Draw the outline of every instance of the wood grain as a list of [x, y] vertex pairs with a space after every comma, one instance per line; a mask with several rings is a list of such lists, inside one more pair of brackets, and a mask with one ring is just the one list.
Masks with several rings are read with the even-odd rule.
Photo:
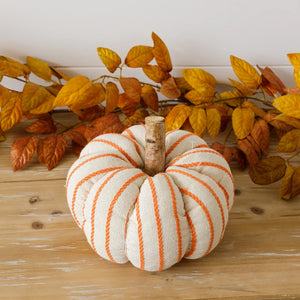
[[147, 272], [136, 269], [129, 263], [122, 265], [113, 264], [97, 256], [86, 241], [83, 233], [74, 222], [67, 205], [64, 185], [67, 172], [75, 158], [70, 150], [57, 168], [49, 172], [35, 160], [23, 170], [12, 173], [9, 160], [9, 150], [12, 140], [23, 133], [21, 125], [11, 132], [6, 142], [1, 144], [0, 155], [0, 298], [9, 299], [111, 299], [116, 297], [128, 299], [134, 298], [143, 299], [217, 299], [296, 299], [300, 297], [300, 197], [288, 202], [279, 199], [278, 192], [279, 183], [267, 186], [259, 186], [252, 183], [247, 173], [239, 171], [233, 163], [233, 171], [236, 187], [236, 197], [224, 238], [220, 245], [210, 255], [198, 260], [184, 260], [170, 269], [162, 272]]

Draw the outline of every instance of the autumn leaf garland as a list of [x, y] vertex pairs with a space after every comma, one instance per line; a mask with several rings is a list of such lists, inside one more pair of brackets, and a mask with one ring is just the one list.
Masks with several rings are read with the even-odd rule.
[[[8, 57], [0, 56], [0, 79], [6, 76], [24, 82], [23, 90], [19, 93], [0, 84], [0, 142], [5, 140], [5, 133], [17, 123], [27, 120], [33, 120], [25, 130], [32, 135], [17, 140], [12, 144], [11, 155], [12, 166], [15, 171], [27, 165], [36, 151], [39, 162], [45, 164], [50, 171], [62, 160], [69, 142], [75, 154], [79, 155], [82, 148], [94, 137], [103, 133], [123, 131], [126, 127], [144, 122], [144, 118], [150, 114], [160, 114], [166, 116], [166, 131], [183, 128], [203, 137], [206, 131], [213, 139], [228, 127], [228, 134], [223, 144], [218, 142], [213, 143], [212, 147], [221, 153], [229, 163], [235, 159], [242, 170], [249, 164], [250, 168], [250, 177], [256, 184], [269, 184], [281, 179], [280, 196], [287, 201], [300, 193], [300, 167], [292, 164], [292, 159], [300, 153], [300, 53], [290, 53], [288, 57], [294, 69], [294, 76], [296, 87], [287, 88], [276, 74], [268, 67], [253, 66], [244, 60], [231, 55], [230, 60], [232, 68], [239, 81], [229, 77], [230, 84], [219, 83], [212, 74], [200, 68], [190, 68], [182, 70], [182, 77], [175, 77], [171, 74], [173, 67], [169, 50], [161, 38], [152, 32], [152, 45], [136, 45], [129, 50], [123, 62], [120, 56], [113, 50], [103, 47], [97, 48], [98, 56], [109, 72], [93, 80], [81, 75], [71, 78], [59, 70], [36, 58], [28, 56], [25, 65]], [[78, 117], [78, 122], [70, 127], [62, 127], [55, 119], [56, 107], [66, 107]], [[281, 156], [267, 157], [271, 130], [277, 133], [279, 140], [277, 148], [278, 153], [289, 153], [290, 157], [285, 160]], [[137, 78], [124, 76], [125, 68], [140, 68], [151, 82], [142, 82]], [[236, 146], [226, 146], [226, 140], [231, 133], [236, 139]], [[31, 80], [31, 73], [46, 81], [45, 85], [36, 83]], [[216, 87], [220, 84], [228, 89], [220, 93]], [[168, 100], [159, 101], [159, 94], [163, 95]]]

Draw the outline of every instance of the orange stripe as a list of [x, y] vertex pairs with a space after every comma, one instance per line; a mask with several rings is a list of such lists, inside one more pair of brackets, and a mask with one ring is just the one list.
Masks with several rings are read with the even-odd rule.
[[96, 207], [98, 200], [98, 198], [101, 192], [105, 186], [114, 175], [124, 170], [125, 169], [129, 169], [124, 167], [123, 168], [119, 168], [107, 177], [103, 183], [101, 185], [97, 191], [97, 192], [94, 198], [91, 213], [91, 240], [92, 248], [93, 248], [95, 252], [97, 252], [95, 246], [94, 242], [95, 228], [95, 223], [94, 217], [95, 219], [95, 213]]
[[163, 242], [162, 233], [161, 224], [157, 199], [157, 195], [155, 189], [155, 187], [153, 181], [151, 177], [148, 177], [148, 179], [152, 195], [153, 203], [154, 210], [157, 228], [158, 239], [159, 245], [159, 270], [160, 272], [163, 268], [164, 262], [164, 253]]
[[[177, 158], [170, 162], [168, 166], [172, 166], [179, 160], [189, 155], [197, 153], [209, 153], [216, 154], [218, 156], [222, 157], [224, 160], [224, 157], [222, 155], [215, 151], [211, 149], [206, 150], [198, 149], [200, 150], [196, 150], [191, 152], [185, 153], [182, 155], [177, 157]], [[208, 149], [208, 146], [207, 147]]]
[[189, 226], [190, 227], [192, 240], [191, 241], [191, 247], [189, 251], [184, 255], [184, 257], [188, 257], [193, 254], [196, 248], [197, 239], [196, 232], [194, 225], [191, 218], [187, 212], [186, 211], [186, 215]]
[[207, 144], [201, 144], [197, 146], [192, 149], [205, 148], [209, 148]]
[[94, 142], [101, 142], [109, 145], [116, 149], [124, 155], [135, 167], [138, 167], [138, 165], [126, 151], [121, 148], [121, 147], [114, 143], [113, 142], [102, 139], [95, 139], [91, 141], [91, 143]]
[[134, 139], [133, 141], [133, 139], [129, 137], [124, 135], [123, 137], [124, 137], [128, 140], [133, 143], [135, 147], [138, 154], [140, 155], [140, 150], [138, 145], [135, 141]]
[[[125, 161], [125, 159], [118, 155], [114, 154], [106, 153], [108, 154], [103, 154], [95, 156], [92, 157], [86, 160], [81, 163], [76, 167], [73, 169], [67, 180], [66, 187], [67, 190], [68, 188], [69, 182], [74, 173], [82, 166], [87, 163], [93, 160], [103, 157], [107, 157], [109, 156], [118, 158], [124, 161]], [[83, 155], [81, 158], [84, 157]], [[89, 155], [88, 153], [87, 155]]]
[[114, 206], [120, 196], [129, 185], [134, 181], [141, 177], [146, 175], [145, 173], [141, 171], [141, 173], [137, 174], [136, 175], [132, 177], [124, 183], [115, 195], [112, 201], [111, 202], [108, 212], [108, 214], [106, 222], [106, 230], [105, 247], [107, 254], [111, 261], [115, 262], [115, 261], [112, 256], [109, 248], [110, 236], [110, 224]]
[[130, 129], [128, 128], [122, 133], [128, 133], [129, 135], [132, 139], [136, 140], [134, 135]]
[[139, 203], [139, 196], [136, 203], [136, 214], [138, 225], [138, 231], [139, 245], [140, 263], [140, 269], [144, 270], [144, 248], [142, 232], [142, 224], [140, 216]]
[[178, 249], [178, 257], [177, 262], [179, 262], [181, 260], [182, 256], [182, 240], [180, 227], [180, 223], [177, 210], [176, 196], [175, 195], [174, 189], [170, 180], [166, 174], [164, 173], [161, 174], [166, 178], [166, 179], [170, 189], [171, 193], [173, 207], [173, 211], [176, 224], [177, 237]]
[[73, 214], [74, 218], [78, 225], [80, 225], [76, 215], [75, 212], [75, 206], [76, 198], [78, 190], [81, 186], [83, 184], [88, 180], [100, 174], [107, 172], [113, 171], [117, 169], [120, 169], [120, 167], [114, 167], [112, 168], [108, 168], [97, 171], [92, 173], [85, 177], [81, 180], [79, 181], [75, 187], [73, 194], [72, 201], [71, 210]]
[[213, 196], [217, 202], [221, 213], [222, 221], [222, 231], [220, 237], [220, 241], [222, 237], [225, 229], [225, 221], [223, 208], [219, 198], [212, 188], [205, 182], [202, 180], [186, 172], [179, 170], [173, 169], [175, 170], [169, 170], [169, 172], [173, 172], [181, 174], [191, 178], [199, 183], [209, 190], [209, 191]]
[[[190, 192], [186, 189], [182, 188], [179, 188], [182, 194], [184, 194], [192, 198], [196, 203], [200, 205], [206, 216], [208, 221], [211, 233], [210, 237], [210, 241], [209, 246], [207, 250], [203, 256], [205, 256], [211, 250], [214, 238], [214, 229], [210, 214], [205, 206], [197, 196]], [[194, 251], [191, 253], [189, 253], [189, 255], [186, 254], [185, 257], [192, 255]], [[190, 252], [192, 251], [188, 251]]]
[[190, 136], [194, 135], [193, 133], [189, 133], [187, 134], [186, 134], [182, 136], [177, 140], [173, 144], [168, 150], [166, 153], [166, 157], [180, 144], [183, 140]]
[[125, 232], [124, 235], [126, 241], [127, 233], [127, 225], [129, 221], [129, 215], [132, 210], [132, 209], [135, 205], [135, 202], [133, 202], [129, 210], [128, 211], [125, 224], [125, 230], [124, 228]]
[[165, 137], [166, 137], [170, 134], [176, 131], [177, 130], [170, 130], [172, 131], [168, 131], [165, 135]]

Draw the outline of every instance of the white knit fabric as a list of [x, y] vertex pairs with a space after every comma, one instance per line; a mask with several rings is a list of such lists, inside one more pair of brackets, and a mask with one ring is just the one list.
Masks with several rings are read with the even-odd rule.
[[142, 124], [128, 128], [121, 134], [107, 134], [96, 137], [83, 149], [79, 158], [70, 168], [67, 178], [67, 196], [69, 207], [76, 222], [83, 229], [92, 248], [102, 257], [117, 263], [124, 263], [129, 260], [136, 267], [150, 271], [158, 271], [169, 268], [184, 257], [190, 259], [200, 258], [212, 251], [222, 239], [234, 197], [234, 185], [230, 169], [224, 157], [214, 150], [209, 148], [203, 139], [187, 131], [178, 130], [166, 133], [166, 161], [165, 172], [151, 177], [144, 173], [145, 128]]

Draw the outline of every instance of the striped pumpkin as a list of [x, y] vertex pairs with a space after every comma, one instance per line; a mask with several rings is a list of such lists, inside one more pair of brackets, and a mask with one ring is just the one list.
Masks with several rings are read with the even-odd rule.
[[165, 172], [151, 177], [143, 172], [145, 151], [145, 126], [137, 125], [127, 129], [121, 134], [106, 134], [96, 137], [83, 149], [79, 158], [69, 170], [66, 186], [68, 203], [74, 219], [85, 233], [87, 239], [94, 251], [102, 257], [116, 263], [125, 263], [129, 260], [135, 266], [143, 270], [158, 271], [169, 268], [183, 258], [196, 259], [205, 256], [215, 248], [222, 239], [234, 196], [234, 184], [230, 169], [225, 159], [219, 153], [212, 149], [197, 135], [181, 130], [170, 131], [166, 135], [166, 161]]

